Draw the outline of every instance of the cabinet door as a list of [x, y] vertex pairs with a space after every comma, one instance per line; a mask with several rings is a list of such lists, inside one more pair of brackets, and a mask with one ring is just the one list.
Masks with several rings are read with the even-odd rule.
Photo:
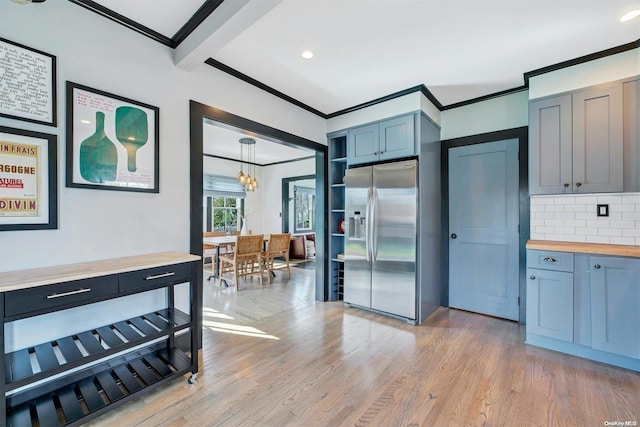
[[415, 142], [415, 136], [414, 115], [402, 117], [385, 121], [379, 124], [380, 140], [380, 160], [385, 160], [411, 156], [416, 155]]
[[347, 164], [352, 165], [376, 161], [379, 157], [379, 124], [374, 124], [352, 129], [348, 133], [348, 149]]
[[571, 94], [531, 102], [529, 106], [529, 178], [530, 194], [559, 194], [572, 192], [572, 147]]
[[634, 358], [640, 358], [640, 259], [597, 256], [591, 256], [591, 304], [592, 348]]
[[573, 192], [621, 192], [623, 188], [623, 169], [622, 84], [617, 84], [612, 86], [600, 88], [595, 88], [573, 94]]
[[567, 272], [534, 269], [528, 268], [526, 324], [527, 331], [540, 335], [570, 342], [573, 342], [573, 273]]

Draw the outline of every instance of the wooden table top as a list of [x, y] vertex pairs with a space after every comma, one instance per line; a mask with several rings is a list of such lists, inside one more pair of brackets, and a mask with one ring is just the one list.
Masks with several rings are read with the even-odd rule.
[[599, 255], [612, 255], [628, 257], [640, 257], [640, 246], [619, 245], [609, 244], [582, 243], [574, 242], [543, 241], [537, 240], [529, 240], [526, 245], [526, 249], [539, 250], [546, 250], [564, 252], [585, 253]]
[[176, 252], [162, 252], [142, 255], [93, 261], [71, 264], [7, 272], [0, 273], [0, 292], [9, 291], [47, 285], [64, 282], [132, 271], [200, 260], [200, 256]]

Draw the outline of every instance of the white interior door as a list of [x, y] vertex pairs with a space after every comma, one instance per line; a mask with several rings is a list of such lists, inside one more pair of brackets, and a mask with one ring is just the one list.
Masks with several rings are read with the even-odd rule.
[[511, 139], [474, 145], [451, 148], [449, 152], [449, 303], [451, 307], [477, 312], [518, 321], [519, 271], [518, 234], [519, 212], [519, 184], [518, 139]]

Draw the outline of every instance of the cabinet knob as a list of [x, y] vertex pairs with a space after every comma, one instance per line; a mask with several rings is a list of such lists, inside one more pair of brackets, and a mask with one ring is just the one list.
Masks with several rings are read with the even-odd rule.
[[581, 182], [577, 182], [576, 185], [576, 187], [581, 187], [582, 183]]
[[455, 239], [457, 238], [457, 234], [455, 233], [453, 233], [450, 235], [451, 239]]
[[531, 280], [535, 280], [536, 279], [535, 275], [531, 275], [530, 278]]
[[595, 264], [594, 267], [596, 269], [600, 269], [601, 267], [601, 265], [599, 264]]
[[565, 183], [562, 185], [566, 188], [567, 188], [571, 185], [569, 183]]
[[384, 152], [384, 150], [382, 150], [378, 153], [381, 154], [385, 153]]

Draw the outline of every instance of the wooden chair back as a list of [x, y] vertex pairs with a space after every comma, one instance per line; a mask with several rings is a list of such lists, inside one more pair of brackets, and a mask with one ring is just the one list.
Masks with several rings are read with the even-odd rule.
[[271, 234], [268, 241], [266, 253], [269, 258], [286, 255], [289, 251], [290, 245], [290, 233], [284, 233], [282, 234]]
[[240, 235], [237, 238], [234, 248], [234, 255], [237, 261], [240, 260], [251, 260], [261, 256], [262, 252], [263, 239], [263, 235], [262, 234], [258, 235], [248, 235], [244, 236]]

